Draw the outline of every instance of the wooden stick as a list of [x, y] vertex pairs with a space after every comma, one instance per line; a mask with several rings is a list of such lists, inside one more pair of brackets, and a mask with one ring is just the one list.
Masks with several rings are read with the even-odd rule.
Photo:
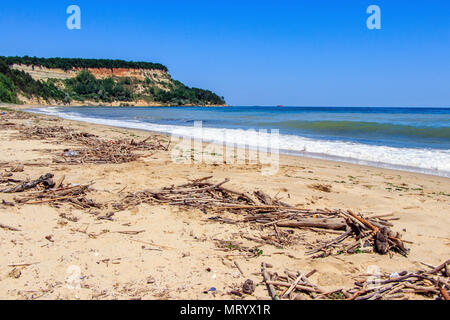
[[21, 230], [14, 227], [13, 227], [6, 225], [0, 223], [0, 228], [7, 229], [5, 230], [13, 231], [18, 232], [16, 231], [21, 231]]
[[[310, 292], [319, 293], [320, 293], [320, 290], [316, 289], [316, 288], [297, 284], [295, 287], [297, 289]], [[275, 281], [268, 281], [268, 284], [277, 286], [290, 287], [291, 285], [291, 284], [287, 282]]]
[[450, 259], [446, 261], [432, 270], [427, 273], [433, 274], [437, 274], [438, 273], [449, 264], [450, 264]]
[[63, 175], [58, 181], [55, 185], [54, 188], [57, 189], [61, 187], [63, 182], [65, 179], [65, 175]]
[[356, 219], [373, 230], [374, 233], [377, 233], [379, 230], [379, 228], [375, 227], [375, 226], [365, 219], [356, 215], [352, 210], [348, 210], [346, 211]]
[[196, 188], [186, 189], [182, 189], [176, 190], [178, 189], [170, 190], [164, 190], [157, 192], [151, 192], [157, 194], [162, 194], [181, 193], [200, 192], [209, 191], [207, 190], [212, 190], [230, 181], [229, 180], [228, 178], [222, 182], [208, 187], [195, 189]]
[[299, 228], [312, 227], [328, 229], [337, 230], [345, 230], [347, 226], [345, 222], [346, 221], [335, 219], [332, 220], [328, 219], [315, 218], [317, 219], [307, 219], [277, 223], [276, 225], [280, 227], [286, 227]]
[[300, 274], [287, 290], [286, 290], [282, 296], [283, 298], [287, 298], [292, 291], [296, 288], [297, 284], [301, 281], [302, 277], [302, 275]]
[[346, 239], [353, 231], [349, 228], [345, 233], [335, 239], [328, 242], [321, 246], [305, 253], [309, 254], [313, 254], [332, 245], [339, 243]]
[[30, 202], [23, 202], [26, 204], [40, 204], [45, 203], [52, 202], [60, 200], [70, 199], [72, 198], [76, 198], [77, 196], [70, 195], [70, 196], [61, 197], [57, 198], [43, 200]]
[[131, 235], [135, 235], [145, 232], [145, 230], [141, 230], [137, 231], [115, 231], [112, 233], [117, 233]]
[[245, 275], [243, 271], [240, 266], [236, 260], [233, 261], [235, 265], [241, 274], [241, 275], [245, 277]]
[[297, 208], [282, 206], [262, 205], [257, 206], [247, 205], [229, 205], [231, 206], [227, 206], [217, 207], [217, 209], [223, 209], [221, 210], [230, 209], [274, 209], [293, 210], [304, 210], [304, 208]]
[[309, 278], [310, 277], [317, 272], [317, 269], [313, 269], [313, 270], [309, 272], [309, 273], [305, 275], [305, 278]]
[[380, 214], [366, 215], [366, 217], [370, 219], [380, 218], [387, 217], [391, 217], [395, 215], [393, 213], [389, 213], [387, 214]]
[[32, 263], [28, 263], [14, 264], [10, 264], [7, 266], [12, 267], [20, 267], [24, 266], [24, 267], [36, 264], [39, 264], [39, 262], [36, 262]]
[[261, 271], [265, 282], [268, 289], [269, 294], [273, 300], [279, 300], [279, 298], [276, 294], [274, 287], [268, 282], [270, 282], [270, 278], [266, 270], [266, 264], [267, 263], [263, 262]]

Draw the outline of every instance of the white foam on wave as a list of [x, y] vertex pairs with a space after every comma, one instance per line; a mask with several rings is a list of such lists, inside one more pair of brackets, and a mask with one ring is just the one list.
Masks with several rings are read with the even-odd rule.
[[[384, 146], [378, 146], [339, 141], [318, 140], [292, 135], [279, 135], [279, 145], [281, 152], [312, 157], [342, 161], [379, 167], [410, 171], [450, 177], [450, 150], [411, 148], [399, 148]], [[136, 120], [118, 120], [87, 117], [74, 112], [63, 112], [57, 107], [30, 109], [31, 112], [56, 116], [67, 119], [112, 126], [160, 132], [197, 139], [219, 143], [226, 142], [225, 137], [235, 141], [240, 141], [244, 130], [219, 128], [203, 128], [200, 133], [195, 127], [167, 125], [143, 122]], [[248, 147], [256, 147], [260, 144], [267, 145], [260, 135], [260, 139], [248, 142]]]

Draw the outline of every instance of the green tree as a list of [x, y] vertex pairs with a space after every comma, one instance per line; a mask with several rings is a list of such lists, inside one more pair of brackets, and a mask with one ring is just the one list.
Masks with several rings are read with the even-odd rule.
[[7, 77], [3, 74], [0, 74], [0, 101], [6, 103], [17, 103], [18, 101], [16, 95], [16, 89], [14, 83]]

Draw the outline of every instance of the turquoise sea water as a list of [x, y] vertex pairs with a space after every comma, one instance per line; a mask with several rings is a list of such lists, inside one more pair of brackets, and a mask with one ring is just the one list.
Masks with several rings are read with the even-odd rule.
[[224, 107], [211, 108], [193, 107], [139, 107], [135, 108], [81, 107], [57, 108], [33, 109], [34, 112], [56, 115], [66, 118], [119, 126], [172, 133], [194, 137], [193, 128], [194, 121], [201, 121], [208, 139], [221, 141], [222, 132], [227, 132], [227, 137], [243, 133], [238, 129], [269, 129], [278, 129], [280, 133], [280, 149], [288, 153], [300, 154], [347, 161], [437, 174], [450, 177], [450, 108], [367, 108], [333, 107]]

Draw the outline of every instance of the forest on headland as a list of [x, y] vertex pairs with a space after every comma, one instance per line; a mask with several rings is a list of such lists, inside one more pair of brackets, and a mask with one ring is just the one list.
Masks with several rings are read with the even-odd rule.
[[[96, 78], [88, 69], [103, 68], [111, 69], [118, 68], [168, 71], [166, 67], [160, 64], [145, 62], [130, 62], [119, 60], [93, 59], [46, 58], [18, 57], [0, 57], [0, 102], [18, 104], [22, 103], [21, 97], [28, 99], [36, 99], [45, 103], [66, 104], [77, 103], [82, 104], [88, 101], [92, 103], [107, 104], [117, 102], [123, 105], [137, 101], [146, 103], [172, 106], [195, 105], [201, 106], [206, 105], [226, 105], [225, 99], [209, 90], [189, 87], [178, 81], [172, 79], [169, 74], [163, 79], [147, 77], [143, 80], [133, 77], [108, 77], [100, 79]], [[43, 80], [35, 79], [27, 72], [13, 68], [13, 65], [22, 65], [44, 67], [50, 69], [75, 70], [82, 69], [74, 77], [66, 79], [50, 79]]]
[[40, 66], [52, 69], [53, 68], [68, 70], [75, 68], [121, 68], [138, 69], [159, 70], [168, 71], [167, 67], [159, 63], [143, 62], [136, 62], [120, 60], [104, 59], [93, 59], [71, 58], [42, 58], [25, 56], [21, 57], [15, 56], [17, 57], [1, 57], [8, 65], [17, 64]]

